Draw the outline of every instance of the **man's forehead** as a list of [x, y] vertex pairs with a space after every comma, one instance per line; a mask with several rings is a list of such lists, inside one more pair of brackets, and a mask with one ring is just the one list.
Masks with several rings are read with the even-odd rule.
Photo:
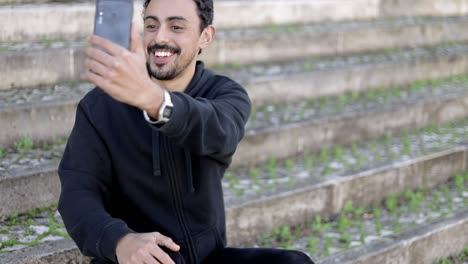
[[144, 17], [145, 21], [148, 18], [155, 19], [161, 21], [178, 19], [176, 20], [183, 20], [190, 21], [194, 19], [198, 18], [197, 6], [193, 0], [152, 0], [149, 4], [144, 13]]

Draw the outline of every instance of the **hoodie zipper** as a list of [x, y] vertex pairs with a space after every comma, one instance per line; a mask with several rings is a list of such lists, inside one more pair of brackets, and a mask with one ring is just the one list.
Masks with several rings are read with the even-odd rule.
[[189, 193], [193, 193], [195, 192], [195, 188], [193, 183], [192, 166], [191, 153], [188, 149], [184, 149], [184, 154], [186, 167], [187, 183], [187, 190]]
[[174, 160], [174, 154], [172, 151], [168, 140], [166, 140], [162, 137], [159, 137], [162, 139], [163, 147], [164, 151], [167, 155], [165, 160], [168, 168], [168, 176], [170, 184], [172, 190], [173, 198], [176, 210], [177, 217], [182, 229], [184, 237], [188, 240], [188, 247], [187, 248], [190, 259], [190, 263], [196, 264], [198, 259], [194, 245], [193, 240], [190, 234], [183, 208], [182, 204], [181, 197], [179, 190], [179, 184], [177, 180], [176, 167]]

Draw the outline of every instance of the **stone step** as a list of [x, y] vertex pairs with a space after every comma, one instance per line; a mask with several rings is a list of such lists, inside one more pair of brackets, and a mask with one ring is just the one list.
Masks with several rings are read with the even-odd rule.
[[464, 41], [468, 40], [468, 16], [446, 18], [412, 18], [384, 19], [369, 21], [338, 22], [329, 22], [317, 24], [281, 26], [272, 26], [265, 28], [229, 30], [218, 32], [216, 40], [200, 58], [208, 64], [249, 64], [262, 62], [283, 61], [302, 58], [309, 56], [339, 55], [352, 53], [409, 47], [434, 45], [449, 42]]
[[[365, 20], [389, 17], [407, 16], [411, 17], [422, 16], [458, 16], [468, 14], [468, 0], [417, 0], [410, 3], [404, 1], [376, 0], [348, 0], [318, 1], [298, 0], [290, 1], [239, 1], [215, 1], [215, 16], [214, 23], [219, 28], [242, 28], [283, 24], [296, 24], [313, 23], [326, 21]], [[50, 0], [0, 0], [0, 15], [0, 24], [9, 25], [0, 32], [0, 41], [25, 40], [47, 38], [86, 36], [92, 32], [95, 8], [94, 3], [79, 1], [60, 3], [55, 2], [38, 4], [15, 4], [23, 2], [46, 2]], [[135, 1], [135, 20], [141, 29], [141, 23], [142, 1]], [[34, 30], [25, 25], [35, 25]]]
[[[398, 133], [403, 129], [419, 128], [432, 123], [445, 122], [467, 117], [468, 81], [461, 78], [440, 81], [432, 85], [416, 83], [408, 88], [391, 88], [318, 99], [307, 99], [300, 101], [260, 107], [254, 106], [251, 119], [247, 125], [246, 135], [234, 158], [234, 164], [245, 164], [246, 160], [253, 164], [265, 160], [273, 154], [280, 158], [289, 156], [307, 149], [317, 150], [335, 144], [350, 144], [356, 140], [363, 140]], [[68, 135], [73, 124], [75, 108], [80, 93], [73, 94], [68, 87], [55, 87], [57, 98], [43, 98], [44, 93], [27, 94], [31, 100], [21, 101], [20, 96], [12, 94], [4, 97], [19, 101], [0, 110], [0, 115], [6, 124], [0, 133], [2, 146], [11, 146], [26, 136], [31, 137], [36, 144], [42, 144]], [[91, 89], [91, 85], [84, 85], [72, 91]], [[345, 131], [341, 127], [349, 125], [349, 129]]]
[[389, 50], [388, 51], [342, 56], [335, 56], [327, 58], [307, 58], [284, 63], [242, 66], [233, 65], [217, 68], [221, 74], [227, 75], [243, 84], [246, 88], [251, 99], [258, 105], [288, 101], [296, 101], [305, 98], [314, 98], [373, 89], [377, 88], [407, 85], [416, 81], [445, 78], [456, 75], [462, 75], [468, 72], [468, 63], [466, 53], [468, 47], [467, 43], [454, 43], [432, 47]]
[[[12, 215], [36, 208], [46, 206], [57, 200], [60, 187], [57, 177], [57, 166], [62, 154], [64, 146], [63, 141], [46, 146], [34, 146], [26, 143], [18, 144], [16, 148], [12, 148], [2, 152], [2, 158], [0, 162], [0, 198], [4, 201], [10, 201], [0, 206], [0, 216]], [[444, 132], [425, 132], [419, 137], [395, 141], [396, 147], [389, 147], [392, 143], [386, 140], [385, 145], [378, 147], [368, 143], [362, 151], [352, 149], [347, 151], [353, 153], [366, 153], [362, 155], [354, 154], [347, 163], [356, 165], [346, 170], [351, 170], [363, 167], [364, 164], [373, 164], [381, 162], [381, 160], [392, 160], [394, 155], [409, 155], [414, 147], [420, 148], [413, 151], [415, 155], [425, 153], [423, 149], [451, 148], [455, 145], [468, 141], [466, 131], [468, 127], [465, 123], [461, 123]], [[266, 188], [267, 192], [276, 181], [269, 181], [256, 187], [246, 187], [257, 185], [248, 183], [239, 185], [227, 176], [225, 189], [226, 202], [238, 201], [239, 189], [249, 195], [261, 195]], [[325, 165], [316, 166], [315, 175], [329, 175], [336, 168], [344, 167], [335, 164], [339, 161], [331, 161]], [[374, 148], [391, 148], [388, 154], [378, 154]], [[312, 160], [322, 160], [324, 154], [320, 152], [320, 156]], [[247, 152], [242, 149], [248, 146], [242, 145], [240, 153]], [[290, 182], [292, 180], [283, 177], [282, 181]], [[246, 159], [238, 161], [246, 164]], [[412, 148], [409, 142], [416, 144]], [[368, 159], [361, 156], [374, 157]], [[238, 176], [242, 178], [250, 178], [246, 176]], [[251, 188], [259, 189], [252, 192]], [[383, 159], [381, 155], [389, 156]], [[279, 157], [278, 153], [271, 154]], [[232, 165], [239, 167], [239, 163]], [[260, 162], [257, 166], [263, 167]], [[241, 175], [250, 174], [250, 171]], [[298, 173], [300, 179], [302, 174]], [[303, 149], [309, 151], [311, 149]]]
[[[296, 102], [305, 98], [314, 98], [377, 89], [375, 88], [406, 85], [419, 80], [437, 79], [468, 73], [468, 45], [457, 44], [452, 46], [441, 46], [434, 48], [419, 48], [404, 50], [398, 50], [386, 53], [355, 55], [344, 57], [297, 61], [281, 64], [259, 65], [244, 67], [237, 69], [231, 68], [219, 69], [220, 73], [231, 77], [243, 84], [256, 106], [284, 102]], [[69, 133], [73, 123], [75, 112], [74, 108], [79, 100], [92, 86], [85, 83], [63, 83], [63, 84], [26, 89], [20, 88], [0, 91], [0, 118], [5, 121], [3, 128], [0, 132], [0, 145], [7, 146], [25, 136], [30, 136], [39, 141], [50, 141], [55, 138], [65, 136]]]
[[[288, 239], [287, 246], [303, 250], [321, 263], [388, 263], [391, 258], [401, 254], [397, 263], [426, 263], [460, 251], [467, 245], [468, 208], [468, 177], [464, 174], [458, 174], [456, 178], [461, 179], [458, 184], [444, 183], [455, 173], [462, 171], [466, 165], [466, 148], [460, 148], [456, 151], [442, 152], [432, 155], [432, 159], [442, 159], [435, 163], [428, 157], [404, 163], [398, 163], [353, 175], [342, 176], [310, 184], [289, 192], [280, 192], [262, 199], [243, 204], [234, 209], [227, 207], [227, 217], [228, 223], [234, 218], [244, 218], [239, 227], [228, 225], [229, 245], [234, 246], [252, 245], [254, 243], [271, 247], [285, 246], [278, 243], [271, 245], [258, 238]], [[87, 259], [80, 255], [73, 244], [69, 239], [62, 239], [54, 242], [48, 242], [21, 250], [13, 250], [0, 256], [1, 263], [42, 263], [47, 260], [47, 263], [59, 263], [65, 259], [83, 264]], [[327, 223], [328, 228], [319, 231], [320, 243], [330, 239], [333, 252], [328, 248], [312, 254], [307, 249], [311, 228], [313, 231], [318, 215], [322, 219], [327, 219], [331, 215], [337, 216]], [[355, 236], [352, 225], [356, 224], [356, 218], [362, 218], [361, 225], [366, 234], [359, 245], [341, 241], [343, 225], [338, 221], [345, 218], [350, 220], [343, 230], [351, 237]], [[235, 239], [238, 231], [246, 229], [244, 223], [257, 225], [260, 229], [253, 229], [239, 240]], [[292, 226], [301, 232], [287, 232], [279, 237], [277, 231]], [[388, 202], [396, 193], [400, 198], [392, 199], [398, 203], [391, 207]], [[237, 208], [251, 206], [242, 214], [235, 214]], [[430, 250], [431, 253], [415, 259], [422, 250]], [[29, 221], [24, 219], [26, 229], [34, 220]], [[381, 208], [380, 201], [385, 198], [385, 208]], [[273, 236], [258, 235], [275, 232]], [[338, 211], [330, 213], [329, 206]], [[444, 246], [435, 250], [430, 249], [440, 245]], [[459, 157], [452, 157], [447, 160], [448, 156], [455, 155]], [[366, 191], [356, 192], [356, 188]], [[371, 205], [373, 210], [365, 209]], [[326, 252], [332, 254], [325, 258]], [[266, 222], [267, 227], [259, 224]], [[376, 226], [380, 222], [380, 231]], [[410, 197], [421, 197], [414, 200]], [[378, 216], [375, 208], [379, 208]], [[372, 190], [368, 195], [366, 190]], [[408, 190], [422, 190], [413, 192]], [[376, 260], [387, 260], [382, 262]]]
[[[413, 230], [404, 233], [386, 241], [380, 241], [376, 243], [353, 250], [345, 254], [337, 256], [333, 256], [329, 259], [317, 262], [319, 264], [332, 264], [336, 263], [351, 264], [400, 263], [431, 263], [446, 256], [450, 252], [454, 253], [461, 249], [463, 244], [467, 245], [466, 236], [466, 230], [468, 226], [467, 214], [465, 213]], [[56, 264], [60, 264], [72, 262], [76, 264], [86, 264], [90, 262], [89, 258], [83, 256], [76, 247], [74, 243], [71, 239], [65, 239], [61, 241], [50, 242], [28, 249], [2, 256], [0, 256], [4, 264], [37, 264], [41, 263]], [[462, 264], [468, 263], [466, 259]]]
[[234, 245], [250, 244], [258, 238], [259, 234], [271, 233], [279, 226], [283, 225], [290, 226], [300, 225], [317, 216], [324, 218], [335, 217], [343, 208], [349, 200], [357, 207], [370, 205], [390, 195], [403, 192], [407, 189], [426, 188], [442, 183], [450, 178], [454, 173], [458, 173], [464, 170], [466, 166], [466, 149], [456, 147], [450, 150], [442, 151], [402, 161], [398, 161], [361, 171], [344, 173], [340, 175], [332, 175], [309, 181], [297, 182], [294, 188], [273, 192], [269, 195], [264, 195], [259, 199], [249, 199], [243, 202], [231, 206], [227, 205], [227, 229], [233, 231], [229, 233], [229, 242]]
[[[415, 46], [462, 42], [468, 41], [468, 16], [463, 17], [422, 19], [388, 19], [369, 22], [357, 22], [323, 23], [314, 25], [284, 26], [243, 30], [225, 30], [219, 32], [217, 40], [203, 53], [201, 58], [207, 65], [220, 67], [224, 64], [229, 64], [238, 68], [246, 64], [299, 60], [309, 56], [341, 55], [359, 52], [382, 50], [389, 53], [394, 49]], [[51, 39], [32, 42], [0, 43], [0, 77], [4, 80], [0, 86], [0, 90], [16, 87], [26, 87], [80, 79], [84, 79], [84, 50], [87, 44], [81, 41]]]
[[[401, 0], [394, 1], [388, 0], [352, 0], [314, 1], [302, 0], [276, 1], [272, 0], [268, 1], [261, 0], [249, 1], [235, 0], [233, 1], [215, 1], [215, 25], [220, 28], [231, 28], [263, 26], [282, 24], [294, 24], [313, 23], [327, 21], [360, 20], [405, 16], [411, 17], [420, 16], [432, 17], [468, 15], [468, 0], [417, 0], [409, 2]], [[90, 33], [93, 27], [94, 11], [94, 3], [84, 0], [69, 1], [41, 0], [0, 0], [0, 24], [12, 25], [1, 34], [0, 40], [27, 38], [33, 38], [44, 37], [56, 34], [75, 35], [86, 35]], [[142, 10], [142, 1], [136, 1], [134, 9], [136, 21], [140, 22], [139, 18]], [[24, 24], [32, 24], [37, 26], [33, 32], [27, 28]], [[70, 17], [74, 18], [71, 22]]]
[[[359, 0], [351, 1], [347, 0], [321, 1], [293, 0], [295, 1], [215, 1], [215, 13], [214, 24], [219, 28], [241, 28], [282, 24], [298, 24], [325, 21], [333, 21], [378, 18], [379, 12], [377, 4], [367, 0]], [[0, 40], [6, 41], [39, 39], [44, 38], [71, 37], [75, 38], [89, 35], [93, 30], [95, 3], [87, 1], [82, 3], [53, 3], [21, 5], [6, 5], [0, 7], [0, 24], [10, 25], [8, 28], [4, 28], [0, 34]], [[142, 28], [141, 14], [143, 1], [136, 1], [134, 7], [134, 20], [140, 29]], [[463, 14], [467, 11], [450, 12], [450, 15]], [[35, 25], [34, 30], [30, 30], [25, 24]], [[324, 9], [334, 11], [328, 12], [323, 12]]]
[[468, 231], [468, 186], [462, 184], [461, 188], [452, 189], [445, 184], [437, 188], [413, 192], [409, 191], [388, 197], [383, 205], [375, 205], [370, 208], [353, 207], [352, 203], [336, 218], [332, 222], [324, 223], [313, 218], [305, 225], [292, 228], [281, 226], [274, 233], [259, 240], [261, 246], [269, 247], [274, 246], [287, 247], [307, 252], [319, 263], [431, 263], [450, 254], [458, 253], [468, 245], [467, 229]]
[[252, 165], [266, 160], [272, 156], [281, 159], [301, 152], [305, 150], [318, 151], [323, 148], [331, 147], [336, 144], [343, 145], [349, 145], [354, 142], [376, 138], [386, 135], [395, 135], [406, 129], [417, 129], [435, 123], [443, 123], [468, 117], [468, 92], [459, 92], [461, 93], [435, 95], [431, 98], [421, 98], [409, 99], [401, 102], [378, 103], [371, 107], [361, 110], [346, 106], [340, 111], [330, 115], [324, 114], [288, 122], [278, 122], [274, 116], [269, 118], [278, 124], [248, 130], [233, 158], [233, 164], [248, 164]]

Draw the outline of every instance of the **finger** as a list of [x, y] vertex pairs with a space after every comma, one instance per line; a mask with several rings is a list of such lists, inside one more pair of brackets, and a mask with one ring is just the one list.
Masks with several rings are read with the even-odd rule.
[[87, 69], [96, 74], [101, 76], [105, 78], [111, 78], [115, 76], [116, 74], [113, 70], [94, 60], [88, 59], [86, 59], [85, 62]]
[[155, 240], [158, 245], [164, 246], [168, 248], [173, 251], [179, 251], [180, 247], [179, 245], [178, 245], [170, 238], [158, 233], [156, 233], [155, 236]]
[[132, 23], [131, 34], [131, 51], [136, 53], [143, 57], [145, 57], [145, 54], [141, 37], [138, 31], [138, 27], [137, 27], [136, 23]]
[[161, 264], [161, 262], [156, 259], [149, 251], [148, 253], [143, 256], [141, 260], [143, 262], [141, 263], [148, 264]]
[[111, 41], [96, 35], [91, 35], [88, 40], [91, 45], [100, 47], [107, 51], [110, 54], [114, 56], [122, 54], [127, 50], [123, 47]]
[[173, 260], [170, 257], [170, 256], [159, 247], [155, 245], [155, 246], [150, 248], [150, 254], [160, 262], [160, 263], [165, 264], [175, 264]]
[[106, 66], [111, 67], [113, 66], [115, 59], [114, 57], [103, 51], [97, 48], [93, 47], [88, 47], [85, 52], [88, 58], [92, 59], [101, 63]]
[[111, 82], [107, 79], [89, 70], [87, 70], [86, 75], [87, 79], [91, 82], [105, 91], [106, 93], [111, 94], [112, 94], [113, 88], [111, 85]]

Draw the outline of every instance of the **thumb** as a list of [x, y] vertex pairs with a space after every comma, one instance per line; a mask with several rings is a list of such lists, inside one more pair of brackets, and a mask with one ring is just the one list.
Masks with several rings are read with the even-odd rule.
[[138, 31], [138, 28], [135, 22], [133, 22], [131, 28], [131, 41], [130, 50], [138, 54], [144, 58], [145, 56], [145, 54], [141, 37]]

